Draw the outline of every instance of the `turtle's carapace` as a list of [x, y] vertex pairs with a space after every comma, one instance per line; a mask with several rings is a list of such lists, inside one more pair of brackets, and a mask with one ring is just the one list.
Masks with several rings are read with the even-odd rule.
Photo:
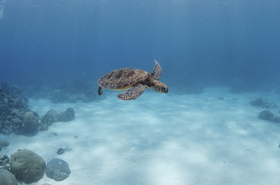
[[151, 88], [157, 92], [164, 93], [168, 93], [168, 86], [163, 83], [159, 81], [162, 71], [160, 64], [154, 59], [155, 64], [154, 68], [151, 74], [143, 70], [132, 68], [121, 68], [110, 72], [104, 75], [99, 79], [97, 83], [99, 87], [98, 90], [98, 95], [102, 95], [103, 91], [102, 88], [107, 89], [119, 91], [126, 91], [126, 92], [118, 95], [117, 98], [124, 100], [133, 100], [139, 97], [147, 88]]

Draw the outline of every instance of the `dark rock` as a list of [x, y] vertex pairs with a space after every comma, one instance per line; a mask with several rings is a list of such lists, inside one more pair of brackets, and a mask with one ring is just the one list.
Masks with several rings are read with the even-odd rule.
[[16, 99], [16, 98], [12, 100], [13, 106], [13, 107], [17, 109], [22, 108], [28, 107], [24, 104], [27, 102], [21, 101], [21, 99]]
[[41, 123], [39, 129], [41, 131], [48, 130], [48, 127], [52, 125], [54, 123], [59, 121], [58, 117], [58, 113], [55, 110], [51, 109], [41, 118]]
[[4, 169], [0, 169], [0, 184], [3, 185], [18, 185], [18, 183], [15, 177], [12, 173], [7, 170]]
[[76, 119], [75, 118], [75, 112], [73, 108], [67, 108], [67, 110], [65, 112], [67, 115], [69, 121]]
[[0, 154], [0, 170], [1, 168], [9, 170], [9, 161], [10, 161], [8, 156], [3, 154]]
[[73, 108], [69, 108], [64, 112], [62, 112], [58, 114], [59, 121], [64, 122], [71, 121], [75, 119], [75, 112]]
[[9, 114], [10, 110], [9, 106], [7, 104], [1, 103], [0, 104], [0, 117], [3, 119], [5, 119], [8, 114]]
[[62, 148], [59, 148], [57, 152], [58, 155], [63, 155], [61, 154], [65, 153], [66, 149]]
[[273, 113], [272, 112], [268, 110], [263, 110], [265, 111], [260, 112], [258, 116], [259, 119], [261, 119], [273, 122], [275, 121], [275, 117]]
[[63, 122], [67, 122], [68, 120], [67, 114], [64, 112], [60, 112], [59, 115], [59, 121]]
[[249, 103], [253, 106], [255, 106], [259, 107], [263, 106], [264, 102], [261, 98], [258, 98], [258, 99], [250, 101]]
[[10, 143], [8, 142], [10, 141], [2, 140], [0, 142], [0, 146], [3, 147], [8, 147]]
[[8, 86], [7, 82], [2, 82], [0, 92], [0, 133], [3, 134], [8, 135], [13, 133], [18, 134], [23, 134], [26, 130], [25, 126], [28, 126], [28, 123], [24, 124], [24, 118], [25, 114], [30, 111], [29, 110], [27, 104], [28, 100], [22, 96], [22, 94], [19, 88], [15, 86]]
[[69, 166], [67, 162], [61, 159], [55, 158], [51, 160], [47, 163], [47, 165], [45, 173], [47, 176], [48, 177], [55, 180], [56, 181], [61, 181], [65, 179], [69, 176], [71, 172]]
[[275, 117], [274, 122], [276, 123], [280, 123], [280, 117]]
[[58, 114], [55, 110], [51, 109], [42, 117], [41, 121], [42, 123], [47, 125], [50, 126], [54, 123], [59, 121]]
[[9, 142], [5, 140], [1, 140], [0, 143], [0, 150], [1, 152], [2, 148], [5, 148], [9, 146]]
[[19, 150], [11, 155], [11, 160], [10, 165], [11, 171], [19, 181], [23, 181], [28, 184], [30, 183], [34, 183], [38, 181], [43, 177], [45, 169], [46, 169], [46, 165], [44, 161], [40, 156], [33, 152], [25, 149], [23, 150]]
[[269, 109], [272, 108], [278, 108], [278, 107], [275, 102], [270, 103], [266, 101], [264, 101], [260, 98], [258, 98], [258, 99], [250, 101], [249, 103], [253, 106], [258, 107]]
[[13, 124], [18, 125], [20, 125], [24, 122], [18, 117], [14, 118], [12, 118], [11, 121]]
[[50, 127], [53, 123], [61, 121], [61, 122], [65, 122], [73, 120], [75, 117], [75, 112], [73, 108], [68, 108], [67, 110], [58, 114], [55, 110], [52, 109], [47, 112], [41, 119], [41, 125], [39, 130], [47, 130], [48, 128], [49, 125]]
[[23, 129], [23, 134], [29, 136], [36, 135], [38, 131], [38, 126], [39, 126], [38, 122], [36, 118], [32, 112], [27, 112], [27, 114], [26, 112], [24, 116]]
[[13, 133], [13, 128], [11, 123], [7, 120], [8, 121], [0, 121], [0, 132], [5, 135], [9, 135], [9, 134]]

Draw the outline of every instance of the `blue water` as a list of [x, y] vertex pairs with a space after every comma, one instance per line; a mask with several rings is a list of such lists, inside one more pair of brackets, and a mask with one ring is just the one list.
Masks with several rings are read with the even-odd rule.
[[23, 86], [41, 82], [48, 83], [67, 81], [78, 79], [95, 82], [101, 75], [117, 68], [126, 67], [133, 67], [151, 71], [153, 67], [153, 59], [157, 59], [161, 63], [163, 70], [162, 80], [170, 86], [182, 85], [187, 86], [199, 84], [204, 87], [217, 85], [230, 86], [237, 81], [246, 87], [257, 89], [270, 84], [279, 85], [280, 53], [280, 1], [274, 0], [144, 0], [0, 0], [0, 80], [13, 85]]

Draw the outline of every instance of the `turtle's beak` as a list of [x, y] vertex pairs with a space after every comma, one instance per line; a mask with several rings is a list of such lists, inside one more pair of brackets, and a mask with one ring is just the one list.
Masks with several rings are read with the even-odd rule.
[[161, 88], [160, 92], [163, 93], [168, 93], [169, 89], [167, 85], [163, 84], [166, 86], [161, 87]]

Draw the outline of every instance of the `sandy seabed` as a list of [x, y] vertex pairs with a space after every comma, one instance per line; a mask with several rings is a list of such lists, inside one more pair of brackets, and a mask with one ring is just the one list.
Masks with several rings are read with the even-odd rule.
[[[0, 140], [4, 139], [10, 141], [10, 146], [1, 151], [9, 156], [19, 149], [26, 149], [31, 150], [39, 155], [47, 162], [53, 158], [59, 158], [67, 161], [71, 170], [70, 176], [63, 181], [57, 182], [44, 176], [40, 181], [31, 185], [41, 185], [45, 183], [53, 185], [234, 185], [238, 184], [251, 185], [280, 185], [280, 175], [280, 124], [270, 122], [258, 119], [258, 115], [262, 109], [251, 106], [249, 101], [261, 98], [280, 104], [280, 96], [273, 93], [256, 93], [230, 94], [227, 88], [208, 89], [202, 94], [191, 95], [159, 94], [148, 90], [135, 101], [123, 101], [116, 98], [115, 94], [108, 94], [106, 99], [99, 102], [67, 104], [53, 104], [46, 100], [29, 100], [29, 107], [41, 116], [45, 114], [50, 108], [59, 112], [64, 111], [69, 107], [75, 108], [76, 116], [74, 121], [54, 123], [47, 131], [41, 132], [33, 137], [29, 137], [13, 135], [7, 136], [0, 135]], [[62, 155], [57, 155], [58, 148], [67, 148], [72, 148], [72, 151], [66, 152]], [[271, 110], [276, 116], [280, 116], [279, 109]], [[49, 137], [51, 132], [56, 132], [59, 136]], [[224, 100], [217, 98], [224, 96]]]

